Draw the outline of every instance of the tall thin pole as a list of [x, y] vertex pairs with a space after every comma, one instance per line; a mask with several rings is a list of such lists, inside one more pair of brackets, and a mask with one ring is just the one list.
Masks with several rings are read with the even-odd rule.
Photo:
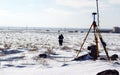
[[97, 15], [98, 27], [99, 25], [99, 11], [98, 0], [96, 0], [97, 11]]

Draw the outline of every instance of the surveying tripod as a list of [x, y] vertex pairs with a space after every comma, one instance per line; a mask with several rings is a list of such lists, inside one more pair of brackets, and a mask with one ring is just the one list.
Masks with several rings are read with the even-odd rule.
[[106, 43], [104, 42], [99, 30], [97, 24], [96, 26], [95, 15], [98, 13], [92, 13], [93, 17], [93, 22], [88, 31], [87, 34], [84, 39], [79, 51], [78, 52], [76, 58], [78, 57], [79, 53], [80, 53], [83, 46], [90, 32], [90, 31], [92, 28], [93, 27], [94, 32], [93, 30], [94, 33], [94, 37], [96, 45], [97, 58], [99, 56], [98, 43], [98, 38], [99, 38], [102, 45], [106, 54], [107, 58], [107, 60], [110, 60], [110, 56], [109, 58], [108, 52], [106, 48]]

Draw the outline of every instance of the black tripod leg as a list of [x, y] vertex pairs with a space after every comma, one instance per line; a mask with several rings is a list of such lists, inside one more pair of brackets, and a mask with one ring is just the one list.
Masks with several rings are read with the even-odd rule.
[[105, 52], [108, 60], [110, 60], [110, 58], [108, 52], [106, 48], [106, 43], [104, 42], [102, 37], [98, 28], [97, 29], [97, 33], [98, 31], [99, 38], [101, 42]]

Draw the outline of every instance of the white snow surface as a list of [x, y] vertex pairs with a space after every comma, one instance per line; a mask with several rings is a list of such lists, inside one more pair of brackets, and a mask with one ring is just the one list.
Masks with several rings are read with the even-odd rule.
[[[76, 51], [80, 49], [82, 43], [86, 35], [86, 33], [63, 33], [64, 37], [64, 39], [63, 46], [60, 47], [58, 43], [58, 36], [60, 33], [50, 33], [26, 32], [0, 32], [0, 75], [96, 75], [98, 72], [109, 69], [114, 69], [119, 71], [120, 73], [120, 34], [110, 33], [102, 33], [103, 38], [104, 40], [107, 44], [107, 50], [110, 56], [114, 54], [118, 54], [119, 58], [117, 61], [98, 60], [94, 61], [93, 60], [77, 61], [72, 61], [76, 56], [77, 55]], [[94, 37], [93, 33], [90, 33], [84, 45], [82, 50], [79, 55], [80, 56], [88, 53], [87, 46], [94, 44]], [[49, 56], [49, 58], [39, 58], [38, 55], [42, 53], [47, 53]], [[99, 44], [99, 47], [100, 55], [106, 55], [104, 50], [103, 49], [101, 44]]]

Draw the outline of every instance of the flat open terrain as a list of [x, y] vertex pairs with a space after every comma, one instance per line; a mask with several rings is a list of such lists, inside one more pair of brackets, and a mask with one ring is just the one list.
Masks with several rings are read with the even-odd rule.
[[[0, 32], [0, 74], [3, 75], [47, 75], [74, 75], [95, 75], [99, 72], [108, 69], [115, 69], [119, 71], [120, 73], [120, 34], [106, 33], [104, 33], [102, 34], [103, 38], [107, 45], [107, 49], [110, 56], [114, 54], [118, 54], [119, 58], [117, 61], [95, 60], [97, 61], [90, 60], [82, 61], [71, 61], [76, 57], [77, 53], [75, 53], [79, 50], [84, 38], [86, 34], [87, 33], [63, 33], [64, 37], [64, 39], [63, 46], [60, 47], [58, 43], [58, 35], [61, 33], [53, 33], [29, 32]], [[88, 53], [89, 52], [87, 49], [88, 46], [95, 43], [94, 41], [94, 37], [93, 33], [90, 33], [84, 45], [82, 50], [79, 55], [80, 56]], [[101, 57], [106, 55], [105, 52], [102, 47], [101, 43], [99, 41], [99, 49]], [[48, 54], [49, 57], [47, 58], [39, 58], [39, 54], [41, 54], [44, 53]]]

